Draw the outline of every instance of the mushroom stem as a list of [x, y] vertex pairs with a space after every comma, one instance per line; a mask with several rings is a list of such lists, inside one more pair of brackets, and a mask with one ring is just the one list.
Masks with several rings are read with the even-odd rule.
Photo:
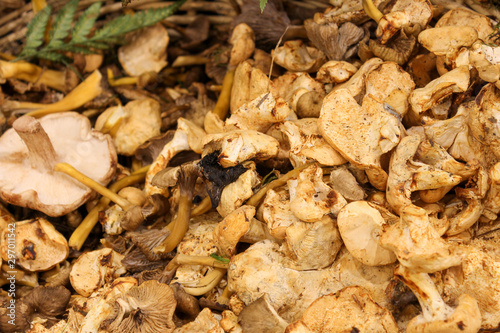
[[6, 79], [9, 78], [13, 78], [34, 83], [42, 84], [62, 92], [66, 91], [65, 77], [65, 73], [62, 71], [48, 70], [27, 62], [9, 62], [0, 60], [0, 78]]
[[372, 0], [362, 0], [363, 8], [367, 15], [378, 23], [383, 16], [383, 15], [377, 7], [373, 4]]
[[214, 258], [209, 256], [194, 256], [182, 254], [177, 254], [175, 258], [178, 264], [193, 265], [202, 265], [219, 268], [223, 268], [227, 269], [228, 268], [228, 264], [221, 262]]
[[66, 163], [59, 163], [54, 167], [54, 171], [62, 172], [70, 176], [76, 180], [92, 189], [102, 195], [108, 198], [112, 201], [117, 204], [125, 211], [129, 209], [133, 206], [130, 202], [87, 176], [83, 174], [70, 165]]
[[14, 129], [24, 142], [28, 149], [31, 166], [46, 173], [53, 173], [54, 166], [56, 165], [56, 153], [50, 140], [47, 134], [39, 122], [35, 118], [28, 116], [23, 116], [14, 121], [13, 126]]
[[154, 248], [153, 251], [158, 254], [163, 254], [174, 250], [180, 242], [188, 230], [189, 221], [191, 216], [191, 211], [193, 196], [193, 192], [197, 177], [196, 166], [192, 165], [185, 166], [181, 166], [181, 169], [178, 181], [179, 183], [179, 191], [180, 193], [177, 216], [174, 223], [171, 235], [160, 245]]
[[210, 61], [209, 60], [208, 58], [202, 56], [190, 55], [187, 55], [183, 56], [178, 56], [172, 65], [173, 68], [178, 67], [188, 66], [203, 65]]
[[229, 291], [229, 285], [226, 285], [221, 295], [217, 299], [217, 303], [225, 305], [229, 305], [229, 300], [233, 292]]
[[[88, 236], [98, 221], [98, 214], [107, 207], [111, 200], [107, 197], [103, 196], [98, 203], [87, 215], [80, 224], [74, 231], [69, 239], [68, 244], [71, 249], [80, 250]], [[115, 193], [123, 188], [144, 180], [149, 166], [138, 170], [129, 176], [123, 178], [112, 184], [109, 188], [109, 190]]]
[[246, 205], [250, 205], [256, 207], [264, 197], [266, 193], [270, 190], [286, 184], [288, 180], [298, 177], [301, 171], [312, 165], [314, 163], [309, 163], [302, 166], [295, 168], [279, 178], [269, 183], [263, 187], [249, 199], [246, 203]]
[[219, 268], [215, 268], [212, 272], [208, 273], [205, 277], [201, 279], [196, 287], [184, 287], [185, 292], [191, 295], [196, 296], [200, 296], [205, 294], [213, 289], [222, 279], [226, 273], [226, 269]]
[[114, 74], [110, 68], [109, 67], [107, 71], [108, 81], [109, 85], [113, 87], [117, 86], [126, 85], [135, 85], [138, 81], [138, 77], [124, 77], [117, 79], [114, 78]]
[[417, 297], [422, 309], [422, 314], [426, 321], [434, 321], [438, 320], [443, 321], [452, 314], [453, 309], [445, 303], [433, 281], [427, 273], [416, 273], [401, 265], [400, 265], [395, 269], [394, 274], [408, 286]]
[[191, 217], [198, 216], [203, 214], [209, 211], [212, 207], [212, 205], [211, 200], [209, 196], [206, 196], [196, 207], [192, 209], [191, 213]]
[[218, 99], [216, 104], [212, 112], [218, 116], [223, 121], [226, 117], [227, 113], [229, 110], [230, 102], [230, 98], [236, 67], [228, 68], [228, 69], [224, 78], [221, 92]]
[[30, 109], [38, 109], [27, 114], [34, 117], [40, 117], [48, 114], [67, 111], [76, 109], [100, 95], [102, 91], [101, 84], [101, 80], [102, 76], [98, 70], [96, 70], [81, 83], [76, 87], [61, 100], [51, 104], [47, 104], [27, 103], [19, 102], [12, 104], [14, 109], [21, 109], [25, 108]]

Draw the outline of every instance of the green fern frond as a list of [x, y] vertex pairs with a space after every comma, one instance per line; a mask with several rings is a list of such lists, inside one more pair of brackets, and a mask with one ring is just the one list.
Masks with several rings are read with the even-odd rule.
[[[88, 37], [97, 19], [102, 3], [95, 3], [87, 8], [71, 30], [71, 26], [78, 4], [78, 0], [70, 0], [56, 16], [52, 29], [49, 34], [49, 40], [46, 45], [42, 46], [45, 33], [51, 14], [51, 7], [47, 6], [35, 16], [29, 24], [26, 36], [26, 45], [16, 60], [25, 59], [35, 57], [66, 63], [71, 60], [58, 51], [65, 51], [86, 54], [97, 53], [97, 50], [109, 49], [112, 45], [123, 43], [120, 37], [127, 33], [149, 26], [161, 21], [171, 15], [181, 7], [187, 0], [180, 0], [167, 7], [137, 12], [131, 15], [121, 16], [107, 23], [91, 37]], [[71, 40], [65, 41], [71, 32]]]
[[78, 43], [87, 40], [87, 37], [95, 23], [98, 17], [99, 11], [103, 3], [98, 2], [93, 4], [85, 10], [80, 18], [75, 25], [72, 31], [72, 43]]
[[58, 46], [64, 43], [64, 39], [68, 36], [71, 29], [72, 23], [78, 4], [78, 0], [71, 0], [59, 11], [55, 18], [55, 20], [49, 36], [49, 42], [46, 47], [50, 49]]
[[38, 47], [42, 45], [46, 29], [50, 18], [51, 10], [51, 6], [47, 6], [38, 13], [30, 22], [27, 27], [26, 39], [26, 43], [25, 47], [20, 54], [19, 57], [24, 58], [31, 57], [35, 54]]
[[261, 13], [263, 12], [267, 4], [268, 0], [260, 0], [260, 7]]

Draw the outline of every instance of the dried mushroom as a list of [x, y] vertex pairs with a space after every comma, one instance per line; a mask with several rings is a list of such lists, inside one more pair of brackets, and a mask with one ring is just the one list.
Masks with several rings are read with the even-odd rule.
[[[41, 218], [16, 222], [15, 231], [15, 259], [17, 264], [24, 269], [33, 272], [49, 270], [58, 264], [63, 262], [69, 256], [69, 249], [67, 241], [63, 235], [57, 231], [51, 223], [45, 219]], [[2, 241], [0, 247], [2, 258], [7, 262], [11, 257], [12, 252], [8, 238], [11, 234], [10, 229], [5, 229], [1, 236]]]
[[298, 40], [284, 42], [284, 46], [278, 48], [272, 52], [276, 63], [281, 66], [290, 71], [301, 72], [316, 72], [326, 61], [325, 53], [315, 48], [306, 46], [302, 40]]

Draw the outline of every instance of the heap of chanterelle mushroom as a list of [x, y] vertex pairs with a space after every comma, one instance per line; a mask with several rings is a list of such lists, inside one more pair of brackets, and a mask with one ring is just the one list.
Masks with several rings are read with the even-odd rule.
[[[0, 130], [0, 283], [0, 332], [131, 333], [201, 332], [260, 333], [401, 332], [483, 332], [500, 330], [500, 42], [498, 1], [468, 0], [388, 0], [306, 1], [270, 0], [261, 14], [258, 0], [210, 1], [205, 9], [215, 15], [190, 17], [205, 4], [188, 2], [173, 20], [135, 33], [117, 52], [120, 63], [90, 66], [91, 56], [75, 56], [75, 67], [88, 77], [60, 102], [21, 117], [15, 105], [29, 106], [16, 91], [38, 87], [31, 97], [65, 84], [23, 83], [23, 76], [7, 76], [7, 65], [0, 64], [0, 104]], [[76, 110], [89, 95], [100, 97]], [[16, 307], [14, 322], [7, 307], [14, 302]], [[15, 296], [10, 292], [12, 271], [15, 276]]]

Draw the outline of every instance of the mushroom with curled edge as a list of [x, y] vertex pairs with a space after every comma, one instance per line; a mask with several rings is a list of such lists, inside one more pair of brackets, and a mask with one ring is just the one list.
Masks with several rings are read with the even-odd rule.
[[328, 143], [346, 159], [358, 168], [365, 170], [372, 185], [381, 190], [385, 189], [388, 177], [381, 164], [381, 156], [397, 146], [401, 138], [403, 129], [401, 124], [396, 116], [386, 110], [385, 106], [369, 95], [364, 97], [363, 104], [359, 105], [349, 90], [345, 89], [334, 90], [325, 97], [318, 123], [321, 134]]
[[380, 213], [380, 212], [369, 203], [365, 201], [356, 201], [348, 204], [342, 208], [338, 216], [337, 221], [338, 227], [344, 243], [352, 256], [366, 265], [373, 266], [386, 265], [395, 262], [397, 259], [393, 251], [385, 248], [381, 246], [379, 241], [384, 229], [388, 225]]
[[16, 263], [22, 268], [30, 272], [45, 271], [54, 267], [65, 260], [69, 254], [69, 249], [67, 241], [63, 235], [57, 231], [50, 222], [43, 218], [34, 219], [16, 222], [14, 234], [15, 248], [14, 252], [9, 245], [12, 238], [12, 232], [6, 228], [1, 235], [0, 250], [2, 257], [5, 261], [11, 259], [11, 255], [14, 254]]
[[395, 333], [399, 332], [396, 322], [389, 310], [374, 302], [368, 291], [360, 286], [348, 286], [332, 294], [322, 296], [313, 302], [306, 310], [300, 320], [291, 324], [286, 328], [285, 333], [329, 333], [352, 332], [374, 332]]
[[444, 187], [448, 190], [462, 181], [462, 177], [450, 173], [431, 166], [413, 159], [423, 139], [418, 135], [410, 135], [402, 139], [400, 143], [391, 157], [389, 168], [389, 176], [387, 182], [387, 186], [386, 197], [389, 204], [394, 211], [399, 215], [403, 208], [411, 204], [411, 192], [421, 190], [439, 189]]
[[408, 205], [401, 210], [399, 222], [389, 226], [384, 230], [380, 238], [380, 245], [385, 248], [394, 252], [399, 260], [400, 264], [405, 266], [416, 272], [433, 273], [450, 267], [459, 265], [464, 255], [464, 251], [457, 245], [447, 242], [441, 238], [430, 222], [427, 213], [424, 209], [414, 205]]
[[88, 118], [75, 112], [65, 112], [44, 117], [38, 121], [34, 118], [29, 116], [22, 116], [14, 122], [12, 129], [7, 130], [0, 139], [0, 197], [9, 203], [38, 210], [52, 217], [64, 215], [76, 209], [92, 196], [93, 191], [67, 176], [53, 171], [55, 166], [59, 162], [71, 163], [77, 169], [103, 185], [107, 184], [114, 175], [117, 159], [116, 152], [110, 137], [92, 129]]
[[287, 70], [297, 72], [315, 72], [327, 61], [324, 53], [316, 48], [307, 46], [302, 40], [293, 40], [285, 42], [283, 46], [279, 47], [272, 51], [272, 54], [276, 63]]
[[409, 287], [417, 297], [422, 309], [422, 313], [409, 322], [406, 331], [409, 333], [433, 333], [437, 332], [448, 333], [460, 332], [469, 333], [473, 333], [478, 332], [481, 326], [481, 314], [479, 309], [477, 300], [467, 294], [462, 294], [457, 300], [458, 305], [454, 308], [445, 303], [430, 276], [426, 273], [416, 272], [411, 269], [401, 265], [395, 271], [395, 275]]
[[316, 79], [320, 82], [325, 84], [332, 83], [342, 83], [346, 81], [355, 74], [358, 69], [357, 67], [349, 62], [345, 61], [337, 61], [331, 60], [322, 65], [318, 70], [316, 75]]

